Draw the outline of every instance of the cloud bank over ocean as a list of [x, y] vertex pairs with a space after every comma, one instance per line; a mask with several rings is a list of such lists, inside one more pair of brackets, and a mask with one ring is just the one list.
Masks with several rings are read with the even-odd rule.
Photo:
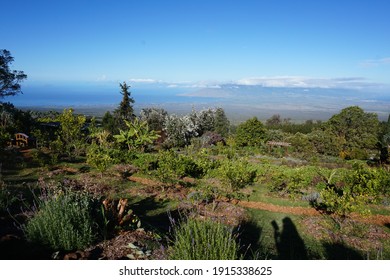
[[[185, 81], [164, 81], [141, 77], [130, 78], [126, 81], [131, 87], [131, 91], [136, 101], [135, 106], [139, 108], [152, 107], [164, 107], [171, 111], [185, 112], [193, 108], [216, 107], [224, 107], [230, 116], [241, 119], [256, 116], [263, 118], [268, 118], [274, 114], [278, 114], [296, 119], [326, 119], [343, 108], [350, 106], [359, 106], [368, 111], [377, 113], [381, 119], [387, 119], [390, 112], [390, 87], [384, 84], [374, 83], [360, 77], [320, 78], [293, 76], [277, 76], [273, 77], [254, 77], [244, 78], [234, 81], [201, 81], [197, 82]], [[10, 99], [16, 105], [37, 107], [41, 106], [84, 107], [114, 107], [120, 102], [119, 81], [111, 81], [106, 79], [94, 83], [70, 86], [53, 84], [49, 85], [27, 84], [24, 90], [25, 94]]]

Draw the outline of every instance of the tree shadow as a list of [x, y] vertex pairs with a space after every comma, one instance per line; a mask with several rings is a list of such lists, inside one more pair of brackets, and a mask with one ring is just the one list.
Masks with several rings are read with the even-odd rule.
[[325, 248], [326, 252], [326, 259], [331, 260], [363, 260], [364, 258], [361, 253], [354, 249], [349, 247], [341, 242], [336, 242], [338, 243], [323, 243], [323, 247]]
[[390, 223], [386, 223], [385, 226], [386, 227], [390, 229]]
[[289, 217], [285, 217], [282, 221], [283, 225], [282, 231], [280, 231], [279, 227], [274, 219], [271, 223], [274, 229], [274, 234], [275, 242], [278, 254], [278, 259], [285, 260], [303, 260], [308, 259], [307, 250], [303, 240], [300, 236], [293, 222]]

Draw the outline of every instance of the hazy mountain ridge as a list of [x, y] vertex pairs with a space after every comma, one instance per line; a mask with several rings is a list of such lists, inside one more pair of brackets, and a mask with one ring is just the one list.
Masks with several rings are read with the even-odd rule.
[[[255, 116], [265, 120], [275, 114], [280, 114], [282, 117], [301, 120], [310, 119], [327, 119], [332, 115], [349, 106], [359, 106], [369, 112], [375, 112], [381, 120], [386, 120], [390, 112], [390, 95], [384, 91], [372, 91], [357, 89], [339, 88], [303, 87], [268, 87], [260, 85], [249, 85], [224, 84], [216, 86], [197, 88], [176, 88], [172, 89], [160, 86], [153, 86], [143, 87], [135, 85], [132, 89], [132, 94], [135, 99], [135, 110], [147, 107], [163, 107], [171, 113], [186, 114], [194, 108], [199, 109], [211, 107], [222, 107], [231, 119], [242, 120]], [[120, 98], [116, 88], [108, 89], [82, 89], [78, 92], [60, 89], [40, 90], [36, 88], [26, 90], [25, 94], [10, 99], [16, 106], [49, 108], [74, 107], [99, 114], [103, 111], [112, 110], [119, 104]]]

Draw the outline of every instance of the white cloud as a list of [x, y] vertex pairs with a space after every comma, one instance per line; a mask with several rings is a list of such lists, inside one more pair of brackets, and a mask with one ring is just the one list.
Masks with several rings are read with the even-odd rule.
[[191, 82], [178, 82], [176, 83], [172, 83], [167, 85], [168, 88], [187, 88], [200, 89], [207, 88], [216, 89], [220, 89], [221, 87], [221, 85], [215, 82], [211, 83], [205, 82], [195, 82], [197, 83]]
[[107, 81], [107, 76], [104, 74], [97, 78], [97, 81], [100, 81], [98, 82], [103, 81]]
[[286, 87], [309, 88], [349, 88], [358, 89], [370, 86], [377, 85], [377, 84], [370, 83], [363, 78], [357, 77], [328, 78], [317, 78], [294, 76], [278, 76], [274, 77], [254, 77], [241, 79], [235, 82], [235, 84], [239, 85], [271, 87]]
[[370, 67], [375, 67], [383, 65], [390, 65], [390, 57], [384, 57], [386, 58], [377, 59], [373, 59], [365, 60], [360, 63], [360, 66], [369, 68]]
[[[129, 79], [130, 82], [138, 84], [143, 84], [156, 85], [161, 87], [172, 88], [193, 89], [191, 90], [212, 89], [238, 88], [241, 86], [254, 86], [273, 87], [308, 88], [318, 88], [329, 89], [336, 88], [360, 90], [369, 88], [372, 89], [385, 87], [388, 88], [386, 85], [372, 82], [361, 77], [348, 77], [326, 78], [322, 78], [299, 76], [262, 76], [260, 77], [252, 77], [244, 78], [234, 81], [225, 82], [212, 80], [214, 81], [169, 81], [157, 80], [149, 78], [133, 78]], [[101, 81], [106, 81], [106, 76], [102, 74]]]
[[277, 76], [275, 77], [256, 77], [244, 78], [239, 80], [234, 84], [241, 85], [248, 85], [270, 87], [282, 87], [299, 86], [303, 87], [306, 86], [305, 80], [308, 79], [303, 77], [287, 76]]
[[130, 82], [137, 83], [159, 83], [159, 81], [153, 79], [147, 78], [133, 78], [129, 79]]

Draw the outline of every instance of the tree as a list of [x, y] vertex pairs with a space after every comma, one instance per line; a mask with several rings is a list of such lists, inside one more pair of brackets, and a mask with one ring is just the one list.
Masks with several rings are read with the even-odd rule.
[[10, 65], [14, 60], [11, 54], [8, 50], [2, 49], [0, 52], [0, 99], [6, 96], [12, 96], [21, 93], [21, 89], [20, 82], [21, 82], [28, 77], [23, 71], [11, 70]]
[[353, 106], [342, 109], [339, 114], [332, 116], [326, 125], [334, 135], [336, 135], [342, 142], [342, 148], [341, 152], [345, 153], [352, 158], [364, 158], [369, 150], [374, 150], [378, 141], [379, 129], [379, 121], [377, 115], [374, 113], [366, 113], [364, 110], [357, 106]]
[[173, 114], [166, 116], [166, 117], [164, 121], [164, 126], [163, 131], [167, 134], [167, 138], [164, 143], [166, 146], [173, 147], [182, 147], [190, 143], [190, 139], [188, 136], [188, 128], [185, 121], [184, 122], [184, 117], [180, 117], [174, 114]]
[[58, 138], [55, 144], [57, 148], [58, 148], [72, 159], [84, 152], [85, 146], [85, 136], [82, 131], [86, 121], [86, 117], [82, 115], [73, 115], [74, 109], [64, 109], [63, 113], [59, 115], [57, 121], [60, 122], [60, 129], [58, 132]]
[[217, 108], [215, 112], [214, 131], [224, 137], [225, 137], [228, 135], [229, 131], [230, 123], [223, 109], [221, 108]]
[[387, 162], [390, 160], [389, 156], [390, 138], [390, 113], [387, 122], [383, 122], [382, 125], [382, 130], [380, 138], [380, 141], [378, 141], [378, 145], [377, 145], [380, 152], [380, 158], [381, 162]]
[[266, 126], [271, 126], [273, 127], [278, 126], [282, 123], [281, 116], [278, 114], [273, 115], [271, 118], [270, 118], [266, 120]]
[[326, 126], [322, 126], [324, 127], [319, 128], [308, 134], [309, 142], [313, 144], [316, 152], [320, 154], [335, 156], [339, 156], [345, 141], [343, 138], [341, 138], [334, 133], [332, 129]]
[[104, 115], [102, 119], [102, 126], [103, 128], [111, 133], [113, 133], [117, 131], [115, 120], [114, 116], [108, 111], [104, 114]]
[[210, 108], [209, 109], [205, 109], [196, 114], [196, 121], [198, 125], [199, 129], [199, 136], [203, 135], [205, 132], [210, 131], [214, 131], [215, 127], [215, 110]]
[[141, 110], [140, 114], [140, 118], [142, 121], [146, 121], [148, 124], [150, 129], [157, 131], [162, 131], [164, 126], [164, 121], [166, 117], [168, 114], [166, 110], [162, 108], [145, 108]]
[[134, 111], [133, 106], [134, 100], [131, 96], [131, 92], [129, 90], [130, 86], [127, 85], [126, 82], [122, 82], [124, 83], [120, 83], [121, 93], [123, 96], [122, 100], [119, 106], [114, 112], [114, 114], [117, 120], [119, 128], [125, 128], [126, 126], [124, 121], [130, 121], [134, 120], [135, 114], [134, 116]]
[[240, 124], [237, 128], [236, 135], [236, 141], [237, 145], [242, 146], [257, 146], [264, 141], [265, 135], [265, 129], [263, 123], [260, 121], [255, 117], [254, 117]]
[[12, 135], [18, 132], [22, 132], [28, 134], [30, 134], [34, 127], [35, 123], [30, 112], [28, 111], [23, 111], [19, 109], [15, 108], [14, 104], [8, 103], [4, 103], [0, 102], [0, 148], [6, 144], [12, 137]]

